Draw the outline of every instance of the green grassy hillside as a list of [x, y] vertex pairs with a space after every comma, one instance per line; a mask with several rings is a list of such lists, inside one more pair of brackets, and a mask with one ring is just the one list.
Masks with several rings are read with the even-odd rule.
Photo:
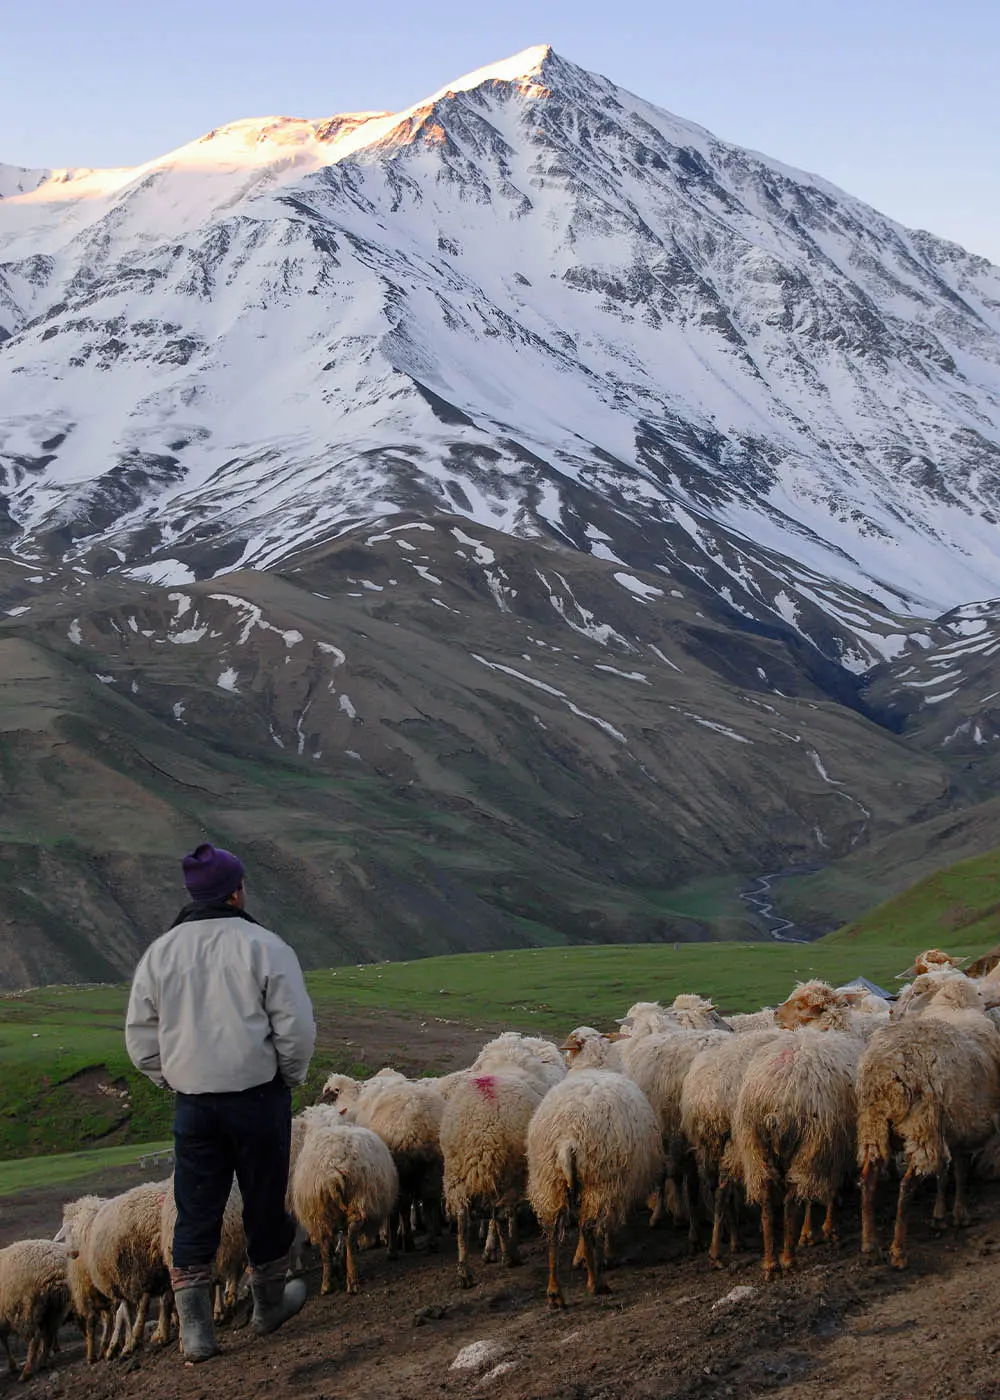
[[824, 949], [852, 949], [865, 956], [886, 946], [906, 944], [921, 947], [941, 946], [950, 950], [956, 943], [983, 951], [1000, 941], [1000, 846], [985, 853], [953, 864], [922, 879], [897, 896], [877, 906], [862, 917], [822, 940]]
[[[357, 1070], [334, 1046], [338, 1007], [382, 1009], [435, 1018], [561, 1034], [582, 1022], [607, 1027], [636, 999], [669, 1000], [681, 990], [711, 995], [723, 1011], [751, 1010], [780, 1000], [798, 980], [816, 976], [838, 983], [862, 973], [890, 988], [919, 948], [938, 944], [975, 957], [1000, 939], [1000, 851], [942, 871], [843, 931], [812, 944], [745, 943], [651, 944], [540, 948], [335, 968], [310, 973], [307, 978], [321, 1026], [320, 1046], [302, 1099], [312, 1097], [330, 1069]], [[0, 1161], [98, 1146], [105, 1149], [159, 1141], [170, 1135], [171, 1099], [131, 1069], [121, 1035], [128, 989], [118, 986], [46, 988], [0, 999]]]

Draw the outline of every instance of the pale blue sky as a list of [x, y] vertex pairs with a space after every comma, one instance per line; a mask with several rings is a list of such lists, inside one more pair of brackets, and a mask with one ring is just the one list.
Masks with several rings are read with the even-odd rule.
[[826, 0], [694, 0], [673, 4], [657, 0], [512, 0], [496, 5], [437, 0], [437, 4], [240, 0], [2, 0], [3, 79], [0, 85], [0, 161], [29, 166], [133, 164], [153, 157], [232, 119], [280, 112], [319, 118], [342, 110], [404, 107], [469, 70], [539, 42], [729, 140], [822, 174], [907, 224], [932, 229], [1000, 262], [1000, 5], [994, 0]]

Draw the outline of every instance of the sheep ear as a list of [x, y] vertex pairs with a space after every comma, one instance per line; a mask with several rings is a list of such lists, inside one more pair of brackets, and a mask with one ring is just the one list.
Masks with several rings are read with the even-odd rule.
[[604, 1038], [610, 1042], [618, 1042], [626, 1038], [620, 1031], [618, 1032], [610, 1032]]

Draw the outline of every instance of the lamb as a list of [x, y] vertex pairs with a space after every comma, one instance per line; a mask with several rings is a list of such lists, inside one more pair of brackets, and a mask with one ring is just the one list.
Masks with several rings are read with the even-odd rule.
[[399, 1177], [399, 1201], [391, 1223], [390, 1242], [401, 1236], [404, 1252], [414, 1248], [410, 1208], [417, 1202], [422, 1209], [427, 1226], [427, 1248], [435, 1251], [440, 1230], [440, 1208], [443, 1186], [443, 1162], [440, 1140], [440, 1131], [445, 1102], [433, 1080], [409, 1080], [401, 1076], [391, 1079], [368, 1081], [349, 1112], [354, 1122], [377, 1133], [389, 1149]]
[[540, 1076], [513, 1067], [493, 1072], [471, 1071], [461, 1080], [455, 1082], [445, 1104], [440, 1133], [444, 1170], [444, 1198], [447, 1211], [457, 1225], [459, 1286], [472, 1287], [473, 1277], [467, 1260], [472, 1211], [504, 1216], [508, 1230], [500, 1233], [500, 1247], [506, 1264], [510, 1267], [520, 1263], [517, 1246], [516, 1209], [526, 1193], [527, 1179], [526, 1139], [529, 1121], [548, 1090]]
[[48, 1240], [26, 1240], [0, 1250], [0, 1333], [10, 1373], [18, 1371], [10, 1349], [9, 1336], [14, 1331], [28, 1343], [26, 1360], [19, 1376], [20, 1381], [28, 1380], [45, 1361], [56, 1346], [58, 1329], [70, 1312], [71, 1302], [65, 1249], [60, 1243]]
[[896, 1150], [901, 1150], [907, 1166], [900, 1183], [890, 1261], [898, 1270], [907, 1267], [907, 1209], [918, 1177], [932, 1175], [938, 1178], [933, 1220], [940, 1229], [946, 1213], [945, 1195], [950, 1164], [954, 1162], [955, 1188], [952, 1223], [961, 1227], [969, 1219], [965, 1196], [971, 1155], [991, 1142], [996, 1131], [996, 1106], [1000, 1097], [1000, 1037], [984, 1010], [981, 991], [966, 977], [923, 974], [915, 978], [909, 1010], [905, 1018], [878, 1032], [868, 1044], [858, 1070], [858, 1158], [862, 1171], [862, 1253], [870, 1258], [876, 1254], [875, 1199], [879, 1174]]
[[[238, 1185], [234, 1181], [225, 1207], [220, 1245], [213, 1265], [216, 1282], [215, 1321], [220, 1322], [230, 1315], [236, 1304], [239, 1287], [247, 1266], [246, 1243], [242, 1218], [243, 1204]], [[162, 1257], [169, 1270], [173, 1264], [173, 1240], [177, 1217], [177, 1209], [171, 1179], [161, 1210], [160, 1224]], [[162, 1330], [169, 1333], [170, 1321], [169, 1316]]]
[[[93, 1295], [128, 1305], [136, 1314], [122, 1353], [127, 1356], [142, 1347], [151, 1297], [169, 1295], [169, 1277], [161, 1249], [160, 1217], [170, 1182], [142, 1185], [102, 1203], [92, 1214], [80, 1201], [65, 1207], [66, 1251], [71, 1260], [78, 1258], [91, 1283]], [[167, 1296], [161, 1306], [160, 1324], [154, 1340], [166, 1343], [172, 1299]]]
[[608, 1292], [601, 1277], [600, 1243], [651, 1191], [662, 1174], [663, 1164], [660, 1129], [650, 1105], [642, 1091], [621, 1074], [599, 1069], [574, 1072], [546, 1094], [532, 1118], [527, 1133], [528, 1198], [548, 1238], [549, 1257], [548, 1303], [555, 1308], [565, 1306], [559, 1275], [559, 1247], [564, 1227], [572, 1215], [577, 1221], [590, 1294]]
[[[681, 1125], [681, 1094], [686, 1075], [695, 1057], [703, 1050], [730, 1038], [731, 1031], [678, 1029], [671, 1033], [644, 1035], [637, 1040], [623, 1043], [622, 1050], [628, 1074], [648, 1098], [660, 1125], [666, 1157], [666, 1176], [675, 1222], [687, 1218], [689, 1228], [689, 1241], [693, 1248], [697, 1242], [697, 1218], [698, 1194], [695, 1166]], [[660, 1212], [657, 1204], [651, 1223], [656, 1223]]]
[[[858, 1036], [830, 1030], [822, 1034], [809, 1031], [783, 1036], [760, 1049], [746, 1068], [738, 1094], [732, 1124], [732, 1148], [738, 1162], [748, 1200], [761, 1206], [764, 1243], [764, 1278], [773, 1279], [779, 1267], [790, 1269], [794, 1264], [798, 1208], [817, 1200], [827, 1205], [826, 1238], [834, 1238], [833, 1213], [835, 1198], [853, 1162], [856, 1109], [854, 1078], [863, 1043]], [[779, 1262], [775, 1250], [775, 1205], [784, 1196], [783, 1245]]]
[[681, 1096], [681, 1126], [683, 1135], [691, 1146], [703, 1184], [713, 1199], [713, 1226], [709, 1257], [712, 1267], [721, 1267], [720, 1250], [722, 1225], [728, 1214], [730, 1221], [730, 1249], [735, 1249], [736, 1219], [734, 1193], [740, 1177], [739, 1163], [731, 1150], [732, 1118], [741, 1083], [747, 1067], [758, 1051], [789, 1033], [773, 1028], [735, 1035], [710, 1046], [695, 1056], [684, 1080]]
[[[854, 1035], [866, 1040], [878, 1029], [888, 1023], [888, 1007], [882, 1002], [876, 1012], [860, 1009], [857, 998], [842, 989], [836, 989], [825, 982], [814, 979], [797, 985], [791, 994], [775, 1011], [775, 1025], [787, 1030], [810, 1029], [820, 1031], [834, 1030]], [[860, 995], [867, 998], [869, 994], [865, 992]]]
[[334, 1121], [323, 1104], [305, 1110], [301, 1116], [306, 1126], [290, 1184], [293, 1213], [321, 1253], [323, 1266], [321, 1293], [333, 1292], [334, 1247], [339, 1233], [345, 1235], [346, 1290], [350, 1295], [359, 1292], [356, 1255], [358, 1237], [364, 1227], [385, 1228], [398, 1199], [399, 1182], [392, 1156], [382, 1139], [371, 1130], [342, 1120]]

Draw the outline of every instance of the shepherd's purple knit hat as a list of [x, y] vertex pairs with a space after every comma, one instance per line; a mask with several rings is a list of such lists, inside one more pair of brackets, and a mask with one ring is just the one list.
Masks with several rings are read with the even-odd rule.
[[193, 853], [185, 855], [182, 862], [185, 886], [193, 901], [197, 903], [214, 903], [224, 901], [243, 884], [245, 871], [242, 862], [230, 852], [204, 842], [196, 848]]

